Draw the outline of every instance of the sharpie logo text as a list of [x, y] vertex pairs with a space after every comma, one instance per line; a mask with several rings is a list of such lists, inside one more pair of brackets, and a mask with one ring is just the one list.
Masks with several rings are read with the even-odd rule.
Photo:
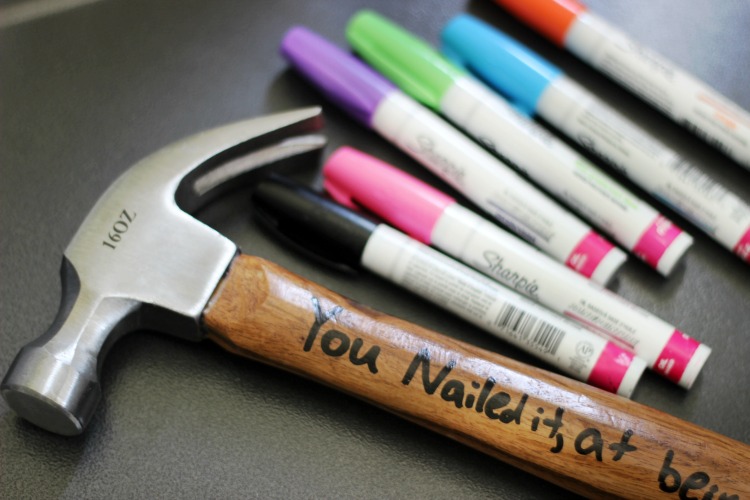
[[409, 145], [407, 148], [420, 157], [425, 158], [427, 162], [437, 168], [440, 172], [448, 181], [461, 185], [464, 183], [465, 172], [463, 168], [455, 163], [449, 158], [439, 152], [433, 139], [423, 135], [419, 135], [416, 139], [416, 145]]
[[489, 274], [508, 286], [529, 296], [538, 299], [538, 295], [539, 285], [534, 279], [530, 279], [518, 272], [504, 266], [504, 260], [502, 256], [496, 252], [488, 250], [483, 253], [486, 265], [485, 269]]

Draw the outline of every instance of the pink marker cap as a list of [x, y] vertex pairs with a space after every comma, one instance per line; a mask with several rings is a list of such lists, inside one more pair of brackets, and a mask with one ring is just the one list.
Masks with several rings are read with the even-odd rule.
[[692, 237], [683, 231], [663, 215], [658, 215], [641, 236], [632, 251], [649, 265], [658, 270], [663, 276], [668, 276], [693, 243]]
[[566, 260], [565, 264], [582, 275], [602, 285], [606, 286], [626, 260], [626, 254], [594, 231], [590, 231], [578, 243]]
[[337, 149], [328, 159], [323, 167], [324, 187], [336, 201], [351, 208], [363, 207], [377, 215], [393, 226], [425, 244], [430, 244], [432, 231], [439, 218], [447, 207], [456, 203], [454, 199], [429, 185], [389, 164], [356, 149], [347, 146]]
[[630, 397], [646, 367], [646, 362], [632, 353], [621, 348], [611, 342], [607, 343], [588, 378], [587, 383], [625, 397]]
[[683, 387], [687, 389], [691, 387], [711, 352], [710, 348], [678, 330], [674, 330], [672, 335], [654, 363], [653, 368], [656, 372]]
[[750, 264], [750, 229], [748, 229], [740, 239], [737, 243], [734, 248], [734, 253], [738, 255], [742, 259]]

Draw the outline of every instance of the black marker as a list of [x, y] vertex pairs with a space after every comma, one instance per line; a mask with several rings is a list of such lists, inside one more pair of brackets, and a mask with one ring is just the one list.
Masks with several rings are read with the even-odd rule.
[[[553, 365], [566, 374], [629, 398], [646, 366], [643, 360], [568, 320], [553, 313], [474, 270], [384, 224], [378, 224], [355, 212], [287, 179], [275, 177], [259, 183], [253, 196], [257, 219], [296, 248], [317, 259], [340, 268], [364, 268], [393, 282]], [[581, 345], [586, 345], [585, 357], [581, 356]]]

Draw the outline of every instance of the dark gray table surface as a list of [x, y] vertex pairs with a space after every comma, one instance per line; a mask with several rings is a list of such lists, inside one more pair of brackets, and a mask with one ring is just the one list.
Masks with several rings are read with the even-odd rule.
[[[421, 167], [376, 135], [357, 126], [290, 71], [278, 54], [278, 43], [290, 25], [305, 24], [344, 46], [343, 28], [351, 15], [361, 8], [372, 7], [436, 44], [443, 23], [460, 12], [471, 12], [528, 43], [611, 104], [750, 201], [750, 174], [565, 52], [528, 30], [490, 1], [379, 1], [103, 0], [49, 15], [37, 10], [28, 20], [10, 18], [13, 8], [42, 2], [27, 0], [2, 3], [0, 37], [0, 375], [5, 373], [19, 348], [45, 330], [57, 311], [60, 291], [58, 272], [62, 252], [98, 196], [127, 167], [165, 144], [203, 129], [266, 113], [322, 103], [327, 118], [328, 152], [345, 143], [375, 154], [444, 188]], [[312, 382], [228, 354], [209, 342], [192, 343], [143, 330], [124, 337], [111, 351], [101, 374], [103, 401], [85, 435], [72, 438], [57, 437], [22, 421], [0, 400], [0, 498], [315, 498], [319, 497], [394, 498], [550, 498], [567, 496], [562, 490], [417, 426]], [[667, 280], [633, 260], [623, 268], [613, 289], [713, 347], [713, 353], [693, 389], [685, 392], [647, 372], [633, 399], [750, 444], [750, 331], [750, 268], [698, 231], [691, 230], [697, 242], [682, 266]], [[750, 110], [750, 4], [745, 0], [629, 0], [590, 0], [590, 8], [708, 82], [745, 108]], [[525, 354], [371, 275], [345, 275], [316, 265], [266, 237], [251, 219], [246, 194], [237, 194], [205, 210], [200, 216], [237, 242], [244, 251], [261, 255], [360, 302], [518, 359], [536, 363]], [[299, 179], [317, 184], [318, 171], [300, 173]], [[692, 225], [663, 209], [688, 230]]]

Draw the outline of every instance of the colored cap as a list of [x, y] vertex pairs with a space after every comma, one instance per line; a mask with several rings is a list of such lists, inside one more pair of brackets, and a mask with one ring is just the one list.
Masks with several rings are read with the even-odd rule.
[[321, 36], [303, 27], [294, 27], [287, 32], [282, 41], [281, 53], [300, 73], [323, 92], [326, 97], [346, 111], [359, 122], [369, 127], [372, 116], [382, 99], [395, 89], [394, 85], [348, 53]]
[[658, 215], [642, 234], [632, 249], [633, 253], [657, 270], [664, 276], [669, 276], [674, 268], [683, 258], [693, 242], [693, 238], [664, 216]]
[[336, 201], [351, 208], [362, 207], [376, 214], [390, 224], [425, 244], [430, 244], [433, 227], [447, 207], [456, 203], [454, 199], [412, 176], [383, 161], [350, 147], [342, 147], [335, 151], [328, 159], [323, 167], [324, 187]]
[[711, 352], [711, 348], [701, 343], [696, 349], [692, 357], [685, 368], [678, 382], [680, 386], [686, 389], [690, 389], [704, 366]]
[[444, 28], [441, 35], [443, 53], [452, 61], [468, 69], [525, 112], [532, 114], [536, 108], [539, 99], [549, 83], [561, 75], [562, 71], [545, 60], [523, 45], [494, 28], [472, 16], [464, 14], [454, 18]]
[[326, 198], [306, 187], [281, 176], [273, 175], [256, 186], [252, 198], [254, 208], [253, 213], [258, 221], [296, 249], [319, 261], [337, 268], [357, 269], [366, 244], [377, 225], [368, 219]]
[[585, 6], [574, 0], [495, 0], [495, 2], [558, 45], [562, 46], [568, 30], [576, 19], [579, 13], [587, 10]]
[[630, 398], [647, 365], [645, 361], [611, 342], [607, 343], [586, 381], [590, 384], [625, 397]]
[[412, 97], [435, 110], [439, 110], [442, 98], [446, 91], [454, 84], [455, 80], [465, 75], [465, 71], [457, 67], [448, 61], [433, 47], [387, 19], [372, 11], [360, 11], [349, 22], [346, 32], [348, 41], [356, 51], [373, 67]]
[[566, 260], [565, 264], [579, 273], [595, 282], [605, 286], [611, 281], [617, 271], [627, 259], [626, 254], [620, 249], [592, 230], [587, 233], [577, 244]]
[[710, 348], [677, 329], [676, 328], [652, 365], [654, 371], [670, 380], [687, 389], [691, 387], [701, 370], [711, 352]]
[[750, 263], [750, 229], [748, 229], [738, 241], [733, 248], [733, 252], [746, 262]]

